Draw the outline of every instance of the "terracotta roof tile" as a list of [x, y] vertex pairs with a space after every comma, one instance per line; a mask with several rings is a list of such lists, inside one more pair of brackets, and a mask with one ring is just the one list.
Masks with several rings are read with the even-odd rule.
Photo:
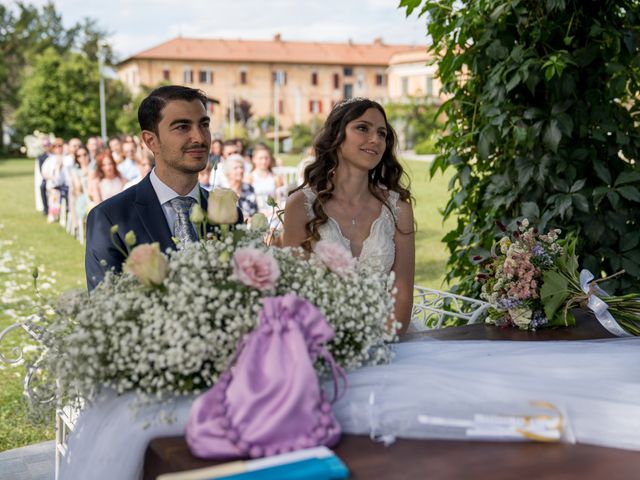
[[393, 54], [407, 51], [424, 52], [427, 46], [395, 45], [387, 45], [378, 40], [371, 44], [303, 42], [281, 41], [277, 37], [271, 41], [217, 39], [202, 39], [178, 37], [136, 54], [121, 62], [121, 64], [138, 59], [157, 59], [173, 60], [180, 59], [194, 61], [242, 62], [258, 62], [354, 65], [374, 65], [387, 66]]

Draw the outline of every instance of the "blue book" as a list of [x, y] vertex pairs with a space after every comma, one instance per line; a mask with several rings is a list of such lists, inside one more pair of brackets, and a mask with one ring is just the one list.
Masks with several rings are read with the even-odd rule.
[[281, 480], [339, 480], [348, 478], [349, 471], [339, 458], [334, 455], [323, 458], [313, 458], [285, 464], [260, 469], [217, 478], [217, 480], [272, 480], [276, 479]]
[[247, 461], [242, 460], [194, 470], [161, 474], [156, 480], [262, 480], [339, 480], [348, 478], [349, 472], [345, 465], [331, 450], [324, 446], [320, 446]]

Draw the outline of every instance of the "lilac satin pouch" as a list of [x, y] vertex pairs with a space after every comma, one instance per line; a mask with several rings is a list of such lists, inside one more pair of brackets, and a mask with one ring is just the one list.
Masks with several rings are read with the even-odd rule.
[[186, 428], [186, 439], [192, 454], [200, 458], [223, 459], [269, 456], [319, 445], [334, 446], [340, 438], [340, 427], [333, 415], [331, 406], [321, 390], [314, 366], [315, 360], [321, 355], [331, 367], [335, 389], [334, 402], [337, 396], [338, 375], [347, 385], [344, 374], [323, 345], [334, 337], [334, 332], [320, 311], [309, 302], [294, 295], [265, 298], [257, 327], [240, 342], [235, 361], [213, 387], [194, 401]]

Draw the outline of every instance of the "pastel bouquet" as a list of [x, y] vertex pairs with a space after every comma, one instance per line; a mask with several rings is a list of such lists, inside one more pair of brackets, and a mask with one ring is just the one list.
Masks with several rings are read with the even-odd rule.
[[242, 226], [222, 232], [221, 238], [203, 238], [198, 242], [185, 244], [175, 251], [161, 252], [157, 244], [143, 244], [132, 248], [121, 273], [108, 272], [105, 278], [89, 296], [83, 292], [67, 297], [54, 320], [49, 326], [44, 341], [47, 347], [44, 366], [55, 376], [62, 392], [61, 400], [78, 396], [90, 401], [105, 387], [121, 393], [136, 392], [141, 399], [202, 392], [214, 384], [234, 356], [240, 339], [255, 327], [264, 297], [294, 294], [309, 301], [322, 312], [335, 331], [335, 336], [328, 348], [337, 363], [346, 369], [389, 361], [392, 355], [386, 343], [394, 340], [393, 301], [388, 274], [357, 267], [349, 252], [334, 245], [326, 245], [307, 258], [300, 249], [268, 247], [263, 241], [265, 222], [255, 220], [252, 228]]
[[551, 229], [546, 234], [531, 226], [526, 218], [516, 223], [517, 230], [510, 232], [498, 221], [498, 225], [505, 234], [493, 247], [491, 259], [483, 263], [484, 271], [477, 276], [483, 283], [481, 297], [490, 303], [487, 322], [498, 326], [534, 330], [545, 327], [572, 326], [576, 324], [571, 308], [580, 307], [591, 309], [600, 323], [616, 336], [640, 335], [640, 294], [631, 294], [623, 296], [610, 296], [597, 285], [608, 278], [597, 279], [587, 270], [579, 271], [578, 259], [575, 253], [575, 239], [559, 240], [560, 229]]

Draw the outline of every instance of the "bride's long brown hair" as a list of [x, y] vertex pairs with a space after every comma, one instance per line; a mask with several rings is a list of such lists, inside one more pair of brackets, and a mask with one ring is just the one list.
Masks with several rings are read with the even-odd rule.
[[380, 191], [384, 189], [397, 192], [402, 201], [413, 201], [409, 189], [409, 180], [395, 155], [397, 140], [395, 132], [389, 124], [383, 107], [375, 101], [364, 98], [355, 98], [337, 104], [330, 113], [322, 129], [314, 141], [315, 161], [305, 168], [303, 184], [293, 191], [296, 191], [308, 186], [318, 194], [311, 206], [315, 217], [304, 226], [308, 236], [301, 245], [305, 250], [310, 251], [312, 242], [320, 240], [319, 227], [328, 221], [328, 216], [325, 211], [323, 205], [332, 198], [335, 187], [333, 178], [339, 162], [337, 150], [346, 138], [346, 124], [360, 117], [370, 108], [376, 108], [383, 116], [387, 132], [385, 150], [378, 165], [369, 171], [368, 191], [390, 211], [397, 227], [397, 219], [387, 200]]

